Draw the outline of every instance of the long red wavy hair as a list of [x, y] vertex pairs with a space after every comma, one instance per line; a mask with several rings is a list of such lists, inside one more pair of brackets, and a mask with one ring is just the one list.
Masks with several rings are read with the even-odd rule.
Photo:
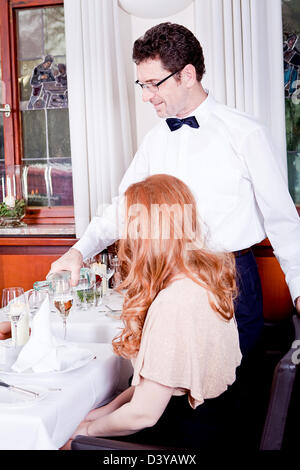
[[117, 291], [126, 290], [122, 314], [122, 318], [125, 326], [120, 335], [113, 339], [113, 348], [116, 354], [129, 358], [135, 357], [139, 349], [143, 327], [149, 307], [161, 290], [167, 287], [178, 274], [184, 274], [208, 290], [210, 306], [226, 320], [232, 319], [234, 311], [233, 301], [237, 293], [236, 282], [235, 259], [231, 253], [217, 253], [209, 251], [205, 245], [204, 237], [201, 233], [195, 200], [187, 185], [177, 178], [169, 175], [159, 174], [151, 176], [140, 182], [130, 185], [125, 194], [125, 221], [124, 234], [119, 243], [118, 255], [125, 272], [125, 278]]

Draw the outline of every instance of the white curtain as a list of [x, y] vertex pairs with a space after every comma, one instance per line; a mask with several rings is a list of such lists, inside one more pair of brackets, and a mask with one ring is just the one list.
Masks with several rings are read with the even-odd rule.
[[195, 22], [196, 34], [203, 48], [207, 72], [203, 80], [203, 85], [211, 91], [217, 100], [254, 116], [270, 129], [274, 142], [279, 151], [280, 164], [287, 176], [286, 142], [285, 133], [283, 55], [281, 0], [195, 0]]
[[117, 195], [119, 183], [132, 158], [132, 143], [128, 94], [119, 21], [119, 9], [117, 0], [64, 0], [65, 16], [66, 44], [71, 144], [76, 236], [81, 237], [91, 218], [96, 215], [98, 207], [111, 202], [112, 198]]

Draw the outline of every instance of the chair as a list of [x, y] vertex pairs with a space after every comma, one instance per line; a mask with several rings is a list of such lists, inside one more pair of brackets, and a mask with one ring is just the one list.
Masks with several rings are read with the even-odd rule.
[[157, 446], [128, 442], [96, 437], [82, 436], [78, 435], [72, 442], [72, 450], [108, 450], [112, 451], [117, 450], [130, 450], [134, 451], [141, 450], [167, 450], [172, 451], [180, 449], [169, 448], [161, 446]]
[[[293, 322], [289, 321], [284, 324], [266, 324], [265, 329], [263, 349], [263, 362], [260, 373], [258, 396], [262, 398], [260, 403], [255, 402], [257, 425], [255, 429], [256, 436], [253, 450], [280, 450], [283, 444], [290, 404], [298, 366], [296, 358], [298, 347], [300, 363], [300, 317], [296, 314], [291, 317]], [[77, 436], [72, 442], [72, 450], [175, 450], [170, 448], [102, 438], [83, 436]], [[278, 356], [282, 357], [278, 363]], [[260, 380], [264, 376], [264, 383]], [[295, 341], [299, 339], [299, 345]], [[185, 450], [177, 448], [176, 450]]]
[[278, 450], [282, 449], [287, 420], [291, 403], [291, 399], [300, 358], [297, 360], [297, 349], [300, 350], [300, 318], [297, 314], [292, 316], [295, 331], [294, 340], [289, 350], [279, 362], [276, 367], [274, 372], [268, 409], [260, 445], [260, 450]]

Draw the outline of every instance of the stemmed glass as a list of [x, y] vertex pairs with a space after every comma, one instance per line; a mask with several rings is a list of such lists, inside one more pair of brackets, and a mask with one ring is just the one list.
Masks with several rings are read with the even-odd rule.
[[17, 329], [18, 323], [23, 314], [25, 314], [27, 310], [27, 301], [24, 292], [23, 288], [19, 287], [13, 287], [9, 288], [4, 288], [2, 294], [2, 308], [4, 308], [4, 311], [9, 318], [11, 322], [12, 326], [12, 338], [13, 344], [16, 349], [17, 345]]
[[73, 294], [69, 279], [59, 279], [57, 280], [51, 281], [49, 287], [50, 292], [49, 292], [52, 297], [54, 306], [59, 313], [63, 321], [64, 333], [64, 340], [66, 339], [67, 329], [67, 318], [72, 307], [73, 303]]
[[[115, 272], [115, 268], [112, 264], [108, 264], [106, 270], [105, 278], [107, 282], [107, 287], [108, 289], [109, 287], [109, 281], [114, 274]], [[107, 294], [109, 295], [109, 292], [107, 288]]]
[[109, 286], [109, 282], [110, 278], [114, 275], [115, 269], [112, 263], [113, 256], [114, 255], [105, 253], [100, 255], [100, 257], [101, 263], [106, 265], [106, 269], [104, 273], [103, 272], [103, 276], [105, 279], [106, 287], [105, 285], [104, 290], [103, 297], [107, 297], [110, 295], [108, 290]]
[[112, 287], [115, 288], [116, 288], [121, 284], [122, 280], [121, 270], [120, 269], [121, 265], [117, 255], [115, 255], [111, 260], [111, 265], [113, 269], [113, 272], [114, 276], [112, 282]]
[[31, 289], [26, 293], [27, 297], [31, 319], [33, 319], [33, 318], [39, 309], [41, 305], [45, 299], [47, 295], [46, 291]]

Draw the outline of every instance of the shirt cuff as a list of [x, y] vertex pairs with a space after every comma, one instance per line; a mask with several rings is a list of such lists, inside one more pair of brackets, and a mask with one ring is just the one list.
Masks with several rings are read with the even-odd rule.
[[299, 276], [295, 278], [294, 278], [290, 281], [289, 281], [288, 285], [292, 299], [294, 306], [295, 306], [296, 299], [300, 296], [300, 276]]
[[90, 243], [86, 243], [84, 239], [81, 239], [71, 247], [77, 250], [82, 254], [83, 258], [83, 260], [85, 260], [97, 253], [91, 254]]

